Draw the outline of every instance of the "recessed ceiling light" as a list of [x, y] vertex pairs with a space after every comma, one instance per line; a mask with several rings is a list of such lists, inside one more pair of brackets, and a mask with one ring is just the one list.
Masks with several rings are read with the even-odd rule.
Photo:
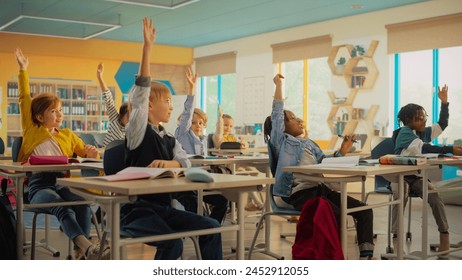
[[182, 7], [199, 1], [200, 0], [107, 0], [105, 1], [132, 5], [136, 5], [150, 7], [169, 9], [174, 9]]
[[355, 4], [351, 5], [351, 8], [354, 9], [360, 9], [364, 8], [364, 6], [360, 4]]

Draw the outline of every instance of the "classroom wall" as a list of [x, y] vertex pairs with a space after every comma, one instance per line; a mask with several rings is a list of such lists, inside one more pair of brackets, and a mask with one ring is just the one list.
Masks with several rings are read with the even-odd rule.
[[[64, 39], [0, 33], [0, 79], [1, 113], [2, 125], [0, 131], [0, 137], [6, 140], [7, 106], [7, 82], [11, 80], [17, 80], [18, 67], [13, 53], [16, 47], [20, 47], [25, 55], [30, 59], [29, 73], [31, 78], [56, 78], [72, 80], [88, 80], [97, 82], [96, 77], [96, 68], [99, 62], [104, 62], [104, 77], [107, 84], [116, 87], [116, 106], [121, 105], [121, 92], [114, 77], [119, 67], [123, 61], [134, 62], [140, 62], [142, 45], [138, 43], [123, 42], [107, 40], [91, 39], [85, 41], [81, 40]], [[154, 45], [150, 62], [158, 64], [188, 65], [192, 63], [193, 52], [191, 48], [171, 46]]]
[[[272, 80], [275, 73], [275, 68], [272, 62], [272, 49], [269, 45], [329, 34], [332, 34], [333, 46], [341, 44], [363, 45], [367, 48], [371, 40], [378, 40], [379, 44], [374, 56], [375, 62], [379, 70], [379, 75], [374, 87], [368, 90], [360, 90], [353, 107], [369, 108], [372, 103], [380, 105], [375, 121], [385, 126], [389, 118], [393, 116], [392, 97], [392, 69], [387, 51], [387, 33], [384, 25], [462, 12], [462, 0], [434, 0], [426, 2], [339, 19], [282, 30], [206, 46], [194, 48], [194, 57], [199, 57], [233, 51], [237, 53], [236, 70], [237, 87], [236, 108], [242, 108], [245, 101], [244, 90], [244, 80], [254, 77], [264, 77], [265, 82], [264, 87], [265, 97], [257, 111], [261, 113], [259, 120], [270, 114], [274, 87]], [[339, 96], [348, 94], [343, 77], [333, 77], [332, 90]], [[235, 115], [236, 125], [240, 125], [246, 119], [245, 112]], [[393, 123], [389, 120], [387, 134], [391, 133]], [[326, 104], [326, 110], [330, 110], [330, 104]]]

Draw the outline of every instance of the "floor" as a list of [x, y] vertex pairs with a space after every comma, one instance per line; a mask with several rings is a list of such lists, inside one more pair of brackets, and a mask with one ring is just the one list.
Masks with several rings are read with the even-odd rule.
[[[295, 233], [296, 224], [288, 222], [287, 219], [273, 216], [271, 226], [271, 238], [270, 242], [272, 251], [284, 257], [284, 259], [291, 259], [291, 248], [294, 237], [289, 237], [286, 239], [280, 238], [280, 233]], [[377, 235], [374, 257], [380, 259], [386, 251], [387, 243], [387, 207], [374, 209], [374, 231]], [[412, 203], [412, 212], [411, 223], [412, 241], [405, 242], [405, 252], [408, 253], [420, 250], [421, 244], [421, 199], [415, 198]], [[68, 241], [64, 234], [58, 230], [52, 230], [51, 244], [61, 252], [60, 256], [55, 258], [47, 251], [42, 248], [38, 248], [36, 254], [36, 259], [48, 260], [57, 259], [66, 259], [68, 250]], [[462, 242], [462, 223], [460, 217], [462, 206], [447, 205], [446, 207], [450, 229], [450, 238], [453, 243]], [[135, 244], [129, 246], [127, 250], [128, 259], [137, 260], [148, 260], [153, 259], [155, 248], [142, 244]], [[254, 234], [258, 217], [258, 212], [248, 212], [246, 217], [245, 232], [245, 245], [249, 246]], [[232, 249], [235, 244], [236, 237], [235, 233], [227, 232], [222, 235], [224, 259], [233, 259]], [[355, 242], [355, 230], [350, 230], [348, 234], [348, 251], [347, 255], [348, 259], [358, 259], [358, 251]], [[429, 214], [428, 239], [429, 243], [439, 243], [439, 234], [435, 222], [430, 212]], [[194, 248], [190, 239], [185, 239], [184, 259], [194, 259], [195, 255]], [[380, 195], [370, 195], [370, 201], [378, 201], [387, 200], [386, 196]], [[462, 259], [462, 251], [458, 251], [450, 254], [450, 259], [458, 260]], [[256, 253], [252, 255], [252, 259], [274, 259], [260, 253]], [[258, 240], [261, 244], [264, 240], [264, 231], [261, 231]], [[26, 249], [25, 259], [30, 258], [30, 252]], [[26, 230], [27, 240], [30, 240], [30, 230]], [[405, 224], [407, 228], [407, 208], [405, 214]], [[43, 234], [43, 230], [39, 230], [39, 239]], [[224, 223], [230, 223], [229, 215]], [[358, 198], [359, 194], [350, 194]], [[353, 224], [351, 219], [349, 224]], [[436, 259], [435, 256], [430, 259]]]

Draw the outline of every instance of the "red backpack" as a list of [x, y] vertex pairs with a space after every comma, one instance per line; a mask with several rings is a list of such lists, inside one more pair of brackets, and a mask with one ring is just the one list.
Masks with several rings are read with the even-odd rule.
[[304, 205], [297, 225], [295, 242], [292, 247], [292, 259], [297, 260], [339, 260], [344, 259], [343, 253], [339, 237], [338, 228], [335, 215], [329, 201], [323, 197], [316, 197], [306, 201]]

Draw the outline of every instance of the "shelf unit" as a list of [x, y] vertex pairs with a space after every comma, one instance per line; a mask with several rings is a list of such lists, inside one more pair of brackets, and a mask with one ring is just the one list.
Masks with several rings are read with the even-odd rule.
[[[329, 144], [328, 149], [334, 149], [339, 146], [341, 140], [338, 135], [346, 135], [351, 134], [364, 135], [360, 148], [366, 152], [370, 150], [370, 144], [374, 131], [373, 123], [377, 112], [380, 106], [373, 103], [364, 117], [365, 108], [355, 108], [353, 104], [360, 90], [373, 88], [379, 72], [373, 59], [373, 56], [378, 45], [378, 41], [373, 40], [364, 56], [351, 57], [352, 50], [354, 49], [354, 45], [340, 45], [332, 47], [331, 53], [328, 58], [328, 63], [333, 75], [343, 77], [349, 90], [349, 95], [345, 98], [338, 98], [333, 91], [328, 91], [332, 106], [327, 121], [328, 125], [332, 128], [332, 136]], [[344, 69], [339, 69], [335, 62], [341, 57], [346, 57], [346, 63]]]
[[[30, 79], [31, 96], [34, 97], [39, 94], [44, 93], [54, 93], [61, 99], [64, 117], [63, 119], [62, 128], [69, 128], [76, 133], [97, 133], [106, 132], [109, 124], [106, 108], [106, 104], [99, 88], [95, 83], [82, 81], [54, 80]], [[21, 136], [22, 131], [21, 127], [19, 103], [18, 98], [19, 94], [18, 81], [9, 81], [7, 84], [7, 113], [8, 117], [7, 126], [7, 148], [11, 148], [12, 143], [16, 137]], [[115, 94], [115, 87], [110, 87], [112, 93]]]

